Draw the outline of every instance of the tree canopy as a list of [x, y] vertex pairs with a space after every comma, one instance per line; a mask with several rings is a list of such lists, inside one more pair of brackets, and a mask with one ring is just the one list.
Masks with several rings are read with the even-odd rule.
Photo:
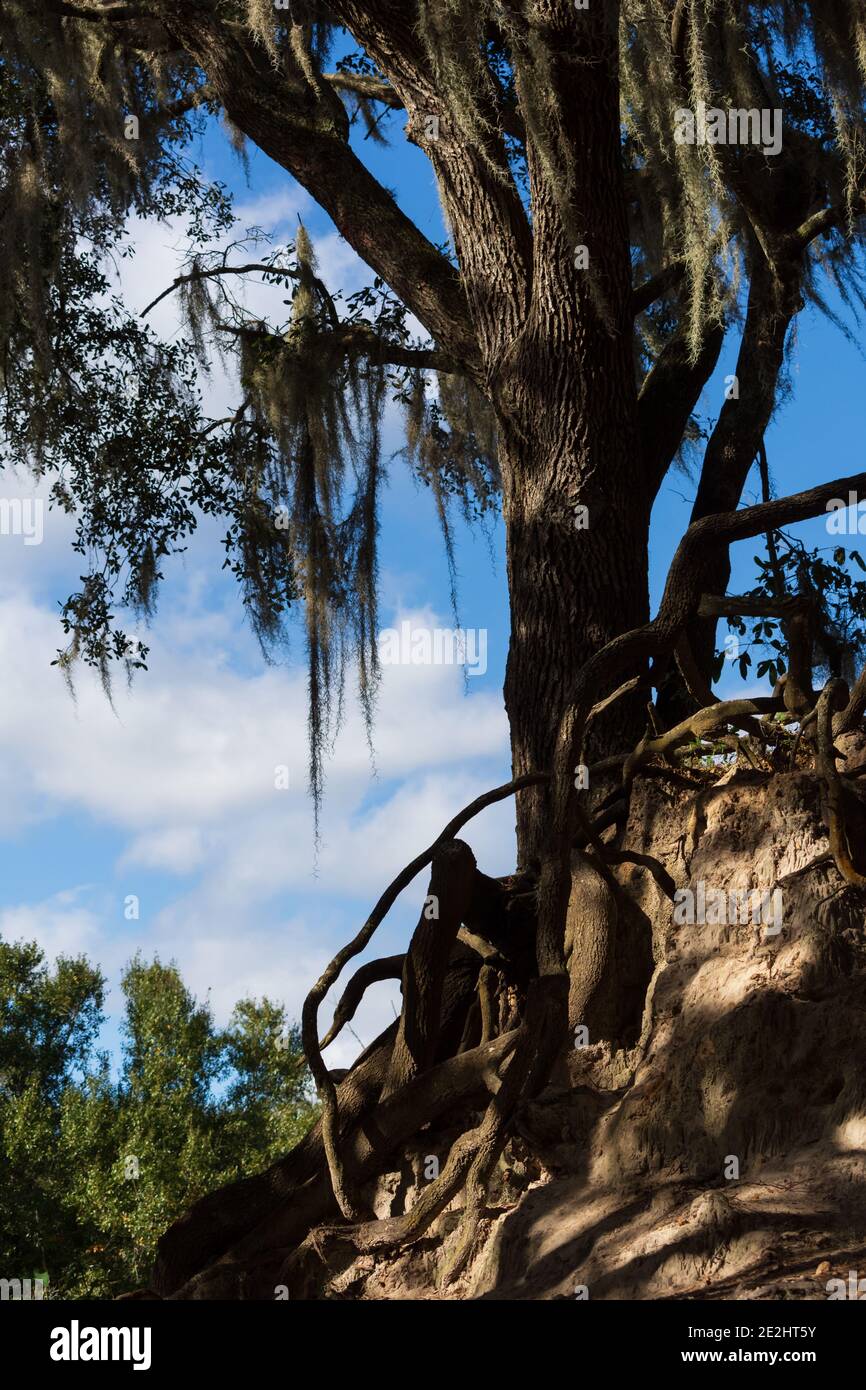
[[[378, 498], [382, 481], [380, 414], [389, 392], [405, 405], [409, 465], [434, 490], [448, 545], [448, 509], [455, 496], [472, 515], [498, 507], [504, 371], [537, 302], [587, 255], [586, 283], [602, 322], [614, 311], [589, 205], [577, 186], [576, 148], [589, 136], [580, 96], [594, 44], [619, 46], [621, 162], [634, 281], [634, 358], [648, 501], [683, 448], [702, 451], [695, 517], [734, 506], [784, 383], [784, 344], [802, 302], [862, 304], [864, 9], [859, 5], [643, 0], [602, 6], [604, 24], [593, 34], [585, 5], [435, 0], [419, 5], [214, 0], [194, 5], [11, 2], [2, 15], [2, 229], [10, 254], [0, 283], [4, 459], [50, 477], [53, 503], [75, 513], [86, 574], [62, 611], [68, 639], [59, 663], [144, 665], [147, 652], [120, 615], [149, 615], [170, 555], [185, 546], [203, 513], [224, 517], [226, 554], [255, 629], [267, 647], [281, 640], [287, 610], [303, 605], [310, 670], [311, 783], [316, 796], [347, 659], [357, 663], [361, 699], [369, 722], [378, 674], [376, 595]], [[193, 132], [221, 112], [236, 137], [268, 152], [305, 186], [372, 271], [369, 287], [345, 300], [317, 277], [314, 253], [303, 227], [290, 247], [214, 244], [232, 223], [226, 190], [205, 183], [187, 155]], [[105, 257], [127, 254], [130, 215], [189, 216], [189, 267], [178, 284], [190, 328], [186, 341], [164, 343], [110, 293]], [[356, 122], [383, 138], [411, 140], [431, 158], [450, 241], [432, 246], [366, 169], [351, 129]], [[677, 111], [782, 112], [782, 148], [678, 137]], [[726, 335], [739, 334], [738, 393], [704, 439], [692, 412]], [[197, 374], [213, 351], [236, 355], [240, 394], [230, 419], [210, 420], [203, 414]], [[240, 307], [231, 286], [243, 275], [265, 276], [290, 294], [285, 323], [262, 323]]]

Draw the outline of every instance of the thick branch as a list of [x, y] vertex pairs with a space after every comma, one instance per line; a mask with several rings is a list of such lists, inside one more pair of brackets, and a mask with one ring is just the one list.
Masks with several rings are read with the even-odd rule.
[[697, 613], [700, 617], [738, 616], [791, 618], [807, 610], [812, 605], [809, 596], [795, 595], [780, 599], [772, 599], [754, 595], [730, 596], [720, 596], [709, 594], [703, 594], [698, 604]]
[[638, 400], [638, 423], [649, 498], [654, 498], [683, 440], [684, 433], [703, 389], [716, 367], [724, 338], [724, 330], [721, 324], [712, 324], [704, 333], [700, 350], [696, 357], [691, 352], [685, 332], [677, 331], [665, 345], [641, 385]]
[[[735, 378], [708, 443], [692, 513], [692, 521], [734, 509], [738, 504], [750, 469], [760, 447], [774, 407], [777, 383], [784, 357], [785, 340], [793, 318], [802, 305], [801, 290], [802, 264], [789, 265], [782, 281], [756, 249], [745, 324], [736, 365]], [[705, 674], [710, 670], [714, 649], [715, 623], [710, 620], [696, 623], [689, 636], [695, 657]], [[713, 564], [706, 572], [705, 592], [724, 594], [730, 575], [730, 561], [725, 546], [714, 550]]]
[[392, 109], [399, 110], [404, 109], [402, 100], [389, 83], [372, 75], [346, 72], [323, 73], [323, 79], [337, 91], [350, 93], [363, 98], [380, 102]]
[[[469, 94], [466, 99], [482, 106], [482, 116], [471, 132], [447, 89], [418, 36], [415, 8], [400, 0], [340, 0], [331, 7], [386, 77], [408, 111], [407, 135], [425, 151], [432, 165], [459, 261], [475, 334], [489, 375], [524, 325], [529, 296], [533, 238], [523, 204], [514, 180], [504, 140], [504, 113], [493, 92], [487, 92], [477, 79], [478, 55], [467, 48], [463, 75]], [[435, 137], [425, 133], [429, 116], [437, 120]], [[447, 346], [440, 334], [431, 329], [432, 336]]]
[[811, 242], [824, 233], [840, 226], [850, 218], [859, 218], [866, 214], [866, 193], [860, 192], [852, 200], [830, 205], [814, 213], [803, 221], [790, 238], [791, 253], [802, 252]]
[[365, 262], [386, 281], [440, 345], [466, 366], [476, 366], [477, 349], [461, 278], [445, 256], [433, 246], [349, 146], [346, 112], [336, 92], [324, 81], [313, 90], [300, 69], [274, 68], [264, 51], [212, 13], [182, 7], [167, 20], [178, 39], [207, 76], [233, 123], [301, 183], [333, 220], [339, 232]]
[[687, 265], [684, 260], [676, 260], [657, 274], [647, 279], [633, 289], [632, 296], [632, 312], [635, 317], [643, 312], [682, 280]]

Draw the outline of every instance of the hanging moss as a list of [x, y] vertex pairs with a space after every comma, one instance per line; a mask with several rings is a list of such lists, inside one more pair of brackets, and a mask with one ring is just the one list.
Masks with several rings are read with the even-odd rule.
[[[195, 526], [196, 507], [228, 517], [227, 562], [238, 578], [254, 630], [268, 652], [287, 639], [286, 613], [301, 601], [310, 676], [310, 779], [318, 803], [326, 750], [340, 722], [347, 665], [356, 666], [364, 718], [371, 727], [378, 675], [376, 629], [378, 507], [385, 466], [381, 454], [382, 411], [392, 390], [405, 405], [407, 457], [417, 479], [432, 492], [442, 528], [456, 606], [452, 509], [473, 520], [493, 513], [500, 489], [494, 412], [478, 386], [460, 376], [386, 367], [375, 343], [407, 345], [406, 310], [377, 286], [337, 306], [318, 276], [310, 237], [300, 226], [286, 283], [292, 286], [290, 319], [277, 330], [249, 318], [205, 272], [213, 267], [203, 234], [181, 290], [189, 343], [201, 368], [235, 343], [245, 405], [224, 429], [201, 420], [184, 348], [158, 362], [152, 341], [86, 316], [85, 303], [103, 292], [77, 253], [84, 239], [99, 257], [119, 244], [131, 211], [176, 214], [188, 195], [180, 153], [196, 106], [214, 111], [202, 75], [178, 55], [161, 54], [146, 22], [124, 46], [111, 23], [77, 20], [22, 0], [7, 0], [0, 13], [0, 117], [5, 157], [0, 173], [0, 237], [12, 253], [0, 259], [0, 376], [19, 438], [11, 449], [37, 471], [57, 467], [56, 499], [84, 516], [83, 553], [109, 556], [106, 572], [134, 611], [152, 612], [162, 561]], [[749, 5], [736, 0], [684, 0], [675, 44], [670, 0], [622, 0], [619, 31], [622, 145], [636, 274], [649, 276], [678, 260], [685, 266], [686, 309], [665, 296], [637, 321], [635, 368], [642, 373], [676, 330], [699, 352], [708, 325], [738, 313], [739, 277], [755, 252], [755, 233], [732, 189], [737, 179], [767, 155], [675, 140], [677, 108], [784, 109], [786, 141], [796, 150], [794, 190], [781, 174], [764, 182], [776, 203], [810, 207], [848, 200], [849, 223], [815, 242], [803, 284], [812, 301], [826, 310], [828, 282], [854, 307], [864, 304], [861, 262], [849, 244], [864, 166], [862, 115], [866, 67], [866, 6], [830, 0]], [[414, 11], [416, 35], [450, 138], [457, 138], [494, 181], [516, 188], [533, 218], [526, 163], [552, 194], [567, 245], [580, 238], [583, 192], [577, 186], [572, 136], [551, 63], [574, 61], [570, 51], [554, 52], [536, 7], [486, 0], [427, 0]], [[334, 33], [326, 3], [297, 0], [284, 12], [267, 0], [224, 0], [219, 12], [284, 74], [291, 101], [323, 96], [322, 66]], [[69, 407], [69, 363], [55, 360], [72, 338], [80, 369], [89, 333], [105, 355], [130, 360], [166, 404], [164, 440], [146, 406], [109, 408], [103, 367], [80, 370], [74, 411]], [[110, 593], [90, 580], [67, 606], [70, 662], [82, 653], [98, 667], [113, 654], [137, 661], [136, 649], [110, 636]], [[110, 500], [122, 465], [145, 446], [150, 466], [141, 465], [111, 535]], [[350, 94], [371, 136], [379, 133], [373, 98]], [[606, 312], [602, 286], [589, 279], [597, 309]], [[58, 463], [63, 447], [78, 458]]]

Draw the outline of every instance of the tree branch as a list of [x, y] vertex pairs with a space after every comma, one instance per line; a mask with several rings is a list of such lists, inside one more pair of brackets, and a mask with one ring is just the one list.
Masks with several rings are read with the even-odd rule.
[[[445, 373], [456, 373], [460, 368], [453, 358], [435, 348], [413, 347], [390, 341], [377, 333], [374, 326], [363, 323], [336, 323], [332, 331], [319, 334], [319, 341], [343, 353], [361, 353], [382, 364], [434, 370]], [[277, 278], [299, 279], [299, 271], [264, 263], [252, 262], [240, 265], [202, 268], [180, 275], [142, 310], [140, 316], [144, 317], [163, 300], [182, 286], [196, 280], [232, 275], [259, 273]], [[235, 335], [274, 336], [257, 322], [255, 326], [220, 324], [220, 331]], [[323, 302], [333, 303], [326, 287], [318, 277], [313, 277], [313, 283]]]
[[682, 443], [685, 430], [703, 389], [716, 367], [724, 338], [724, 327], [718, 322], [706, 328], [698, 356], [692, 355], [685, 331], [677, 330], [664, 346], [642, 383], [638, 398], [638, 423], [647, 483], [651, 499], [655, 498], [674, 457]]
[[336, 92], [325, 81], [312, 88], [300, 67], [285, 59], [279, 71], [273, 67], [263, 49], [213, 13], [181, 8], [165, 20], [179, 42], [204, 72], [233, 123], [301, 184], [332, 219], [343, 238], [411, 310], [434, 339], [471, 373], [478, 368], [478, 351], [461, 277], [445, 256], [434, 247], [350, 148], [346, 112]]
[[[371, 75], [347, 72], [323, 73], [323, 80], [331, 85], [336, 91], [345, 91], [366, 99], [380, 102], [393, 110], [407, 110], [404, 101], [389, 82]], [[525, 127], [519, 112], [516, 108], [501, 104], [499, 111], [503, 133], [518, 139], [525, 139]]]
[[656, 301], [682, 281], [686, 267], [685, 260], [676, 260], [657, 274], [634, 288], [632, 294], [632, 313], [636, 317], [647, 309]]
[[860, 191], [853, 200], [830, 205], [816, 212], [804, 220], [789, 239], [790, 253], [795, 254], [802, 252], [820, 235], [839, 226], [849, 217], [859, 218], [866, 215], [866, 192]]
[[392, 109], [397, 110], [405, 110], [403, 101], [388, 82], [370, 75], [346, 72], [323, 73], [323, 80], [339, 92], [345, 91], [357, 96], [380, 102]]
[[[259, 272], [272, 275], [276, 278], [299, 279], [301, 274], [296, 270], [255, 262], [234, 266], [202, 267], [176, 277], [166, 289], [162, 291], [140, 312], [140, 316], [144, 317], [163, 300], [182, 286], [197, 280], [220, 277], [226, 275], [242, 275]], [[327, 296], [326, 286], [315, 277], [313, 282], [321, 295]]]
[[773, 599], [753, 595], [731, 596], [722, 596], [703, 594], [696, 609], [699, 617], [737, 616], [790, 618], [808, 610], [812, 601], [809, 596], [794, 595], [781, 599]]
[[[362, 355], [379, 364], [430, 370], [450, 374], [458, 373], [460, 368], [453, 358], [435, 348], [413, 347], [384, 338], [376, 332], [374, 327], [361, 324], [342, 324], [333, 330], [320, 332], [313, 340], [325, 351], [330, 351], [335, 355]], [[256, 324], [249, 327], [236, 325], [220, 325], [218, 331], [239, 337], [278, 337], [265, 327]]]
[[[734, 388], [726, 397], [706, 449], [691, 521], [730, 511], [738, 505], [746, 480], [762, 441], [775, 404], [776, 388], [784, 357], [785, 342], [792, 320], [801, 307], [802, 266], [790, 267], [783, 281], [757, 251], [750, 285], [746, 319], [736, 365]], [[712, 664], [716, 623], [706, 621], [695, 624], [690, 634], [692, 650], [701, 669], [707, 674]], [[724, 594], [730, 575], [730, 563], [726, 548], [713, 549], [713, 568], [706, 572], [704, 592]]]
[[[513, 177], [502, 133], [501, 111], [492, 96], [486, 103], [484, 115], [471, 136], [451, 104], [418, 37], [411, 6], [389, 0], [340, 0], [331, 7], [386, 77], [409, 113], [407, 133], [426, 153], [434, 169], [459, 260], [476, 338], [485, 364], [485, 380], [524, 326], [532, 270], [533, 236]], [[477, 56], [466, 53], [465, 77], [477, 100], [485, 100], [474, 77]], [[436, 137], [426, 135], [424, 118], [434, 116], [438, 122]], [[447, 347], [439, 332], [430, 335]]]

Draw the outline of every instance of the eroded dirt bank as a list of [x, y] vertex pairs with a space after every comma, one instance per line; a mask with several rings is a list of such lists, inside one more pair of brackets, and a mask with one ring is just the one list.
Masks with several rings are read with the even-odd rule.
[[[520, 1115], [521, 1134], [505, 1151], [477, 1254], [457, 1283], [440, 1288], [439, 1275], [459, 1213], [459, 1200], [415, 1248], [386, 1258], [363, 1257], [322, 1284], [320, 1297], [407, 1298], [604, 1298], [827, 1298], [827, 1281], [866, 1266], [866, 891], [845, 886], [827, 856], [819, 783], [811, 772], [764, 775], [740, 772], [698, 795], [675, 792], [654, 778], [636, 787], [623, 846], [659, 859], [679, 889], [729, 894], [744, 889], [781, 893], [781, 921], [685, 921], [646, 869], [626, 865], [615, 872], [638, 906], [618, 924], [616, 944], [588, 1021], [589, 1044], [573, 1048], [548, 1089]], [[428, 1155], [444, 1157], [450, 1135], [431, 1135], [412, 1160], [377, 1184], [377, 1214], [394, 1215], [411, 1202]], [[703, 916], [720, 915], [712, 896]], [[864, 754], [852, 747], [849, 771]]]

